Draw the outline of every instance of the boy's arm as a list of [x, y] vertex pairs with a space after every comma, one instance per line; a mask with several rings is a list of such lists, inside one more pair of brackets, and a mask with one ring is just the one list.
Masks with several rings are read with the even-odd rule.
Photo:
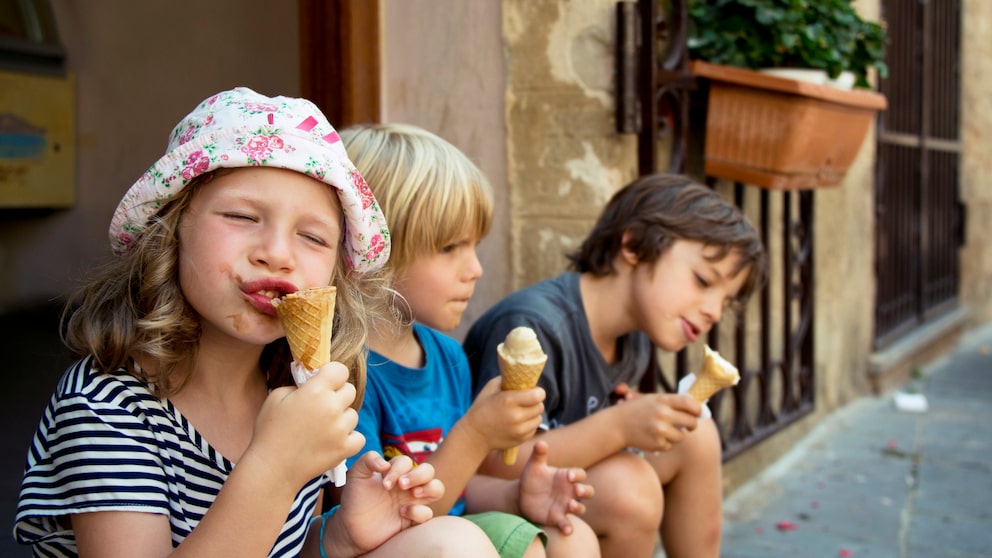
[[538, 389], [501, 392], [499, 379], [488, 383], [479, 394], [465, 415], [455, 423], [443, 441], [428, 459], [436, 471], [436, 477], [446, 485], [446, 492], [443, 498], [431, 505], [436, 514], [446, 514], [465, 490], [468, 498], [470, 484], [479, 467], [488, 454], [494, 450], [518, 444], [531, 436], [539, 424], [543, 391]]
[[520, 446], [518, 458], [514, 465], [505, 465], [498, 451], [487, 456], [480, 469], [480, 473], [488, 474], [505, 478], [519, 478], [537, 440], [541, 440], [548, 444], [548, 465], [556, 467], [578, 467], [587, 469], [611, 455], [625, 448], [627, 444], [623, 431], [622, 416], [615, 407], [609, 407], [575, 423], [540, 433], [533, 439]]
[[516, 479], [504, 479], [485, 475], [475, 474], [466, 486], [465, 499], [465, 513], [478, 513], [488, 511], [498, 511], [517, 515], [521, 515], [519, 504], [519, 491], [520, 481]]
[[521, 447], [517, 463], [511, 466], [504, 465], [497, 452], [487, 456], [479, 472], [506, 478], [518, 478], [523, 468], [522, 463], [528, 459], [534, 443], [538, 438], [549, 445], [548, 464], [557, 467], [577, 467], [588, 469], [604, 459], [628, 447], [636, 448], [645, 451], [666, 451], [683, 439], [688, 432], [695, 429], [701, 406], [688, 396], [659, 393], [641, 395], [600, 410], [576, 422], [547, 431]]

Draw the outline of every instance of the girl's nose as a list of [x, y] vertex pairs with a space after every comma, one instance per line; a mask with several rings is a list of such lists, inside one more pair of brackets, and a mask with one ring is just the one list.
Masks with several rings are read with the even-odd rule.
[[295, 264], [295, 258], [290, 235], [268, 230], [261, 234], [251, 256], [253, 263], [264, 266], [272, 270], [291, 270]]

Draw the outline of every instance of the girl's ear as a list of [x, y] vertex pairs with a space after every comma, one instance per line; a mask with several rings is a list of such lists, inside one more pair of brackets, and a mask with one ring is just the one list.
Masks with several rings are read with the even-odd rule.
[[631, 234], [630, 231], [624, 231], [622, 238], [621, 249], [619, 254], [623, 261], [632, 267], [636, 267], [639, 262], [638, 256], [628, 247]]

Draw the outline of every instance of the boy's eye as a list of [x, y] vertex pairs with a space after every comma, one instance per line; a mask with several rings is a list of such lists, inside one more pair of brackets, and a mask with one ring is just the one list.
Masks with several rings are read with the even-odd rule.
[[441, 253], [447, 254], [452, 253], [459, 249], [461, 247], [467, 244], [464, 242], [457, 242], [446, 245], [441, 248]]
[[696, 281], [699, 285], [705, 288], [710, 286], [710, 282], [700, 274], [696, 273], [695, 275], [694, 273]]

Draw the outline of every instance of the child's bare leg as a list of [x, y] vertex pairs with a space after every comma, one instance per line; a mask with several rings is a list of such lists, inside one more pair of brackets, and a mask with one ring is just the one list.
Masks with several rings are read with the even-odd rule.
[[662, 525], [662, 538], [667, 558], [718, 558], [720, 551], [722, 524], [722, 459], [719, 436], [714, 422], [708, 418], [699, 421], [698, 428], [671, 450], [647, 456], [657, 470], [662, 483], [667, 508]]
[[413, 526], [399, 532], [380, 546], [364, 556], [383, 558], [397, 556], [436, 557], [476, 556], [488, 558], [498, 558], [498, 553], [487, 536], [478, 526], [463, 518], [452, 516], [438, 516], [418, 525]]
[[630, 452], [622, 451], [587, 469], [587, 482], [595, 488], [595, 496], [585, 502], [587, 512], [582, 516], [599, 537], [602, 557], [648, 558], [653, 555], [663, 508], [663, 497], [657, 474], [646, 460]]
[[546, 558], [548, 555], [543, 543], [539, 537], [535, 537], [524, 553], [522, 558]]
[[596, 558], [600, 556], [599, 545], [596, 534], [588, 524], [577, 516], [568, 514], [573, 527], [571, 534], [565, 535], [555, 527], [544, 527], [548, 540], [546, 551], [548, 558]]

